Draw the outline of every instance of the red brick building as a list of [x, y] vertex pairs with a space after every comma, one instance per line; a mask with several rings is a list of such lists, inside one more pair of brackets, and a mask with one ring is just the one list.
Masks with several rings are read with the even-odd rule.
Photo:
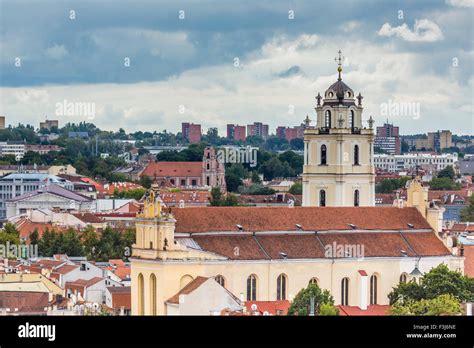
[[246, 137], [246, 127], [232, 124], [228, 124], [227, 127], [227, 138], [231, 140], [241, 141], [245, 141]]
[[199, 124], [187, 123], [182, 123], [182, 136], [190, 142], [188, 143], [197, 143], [201, 141], [201, 125]]

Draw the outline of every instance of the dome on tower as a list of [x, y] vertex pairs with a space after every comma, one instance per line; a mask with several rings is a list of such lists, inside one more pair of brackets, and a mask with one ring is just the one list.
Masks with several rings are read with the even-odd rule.
[[343, 100], [344, 99], [353, 99], [354, 97], [354, 93], [352, 89], [346, 84], [341, 80], [337, 79], [339, 80], [334, 83], [326, 90], [325, 94], [326, 98]]

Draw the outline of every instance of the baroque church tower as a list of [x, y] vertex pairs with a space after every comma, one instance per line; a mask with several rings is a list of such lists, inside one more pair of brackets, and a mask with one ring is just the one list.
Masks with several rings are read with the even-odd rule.
[[342, 81], [342, 60], [341, 51], [339, 51], [338, 64], [338, 80], [326, 90], [323, 97], [318, 93], [316, 106], [317, 122], [316, 127], [310, 127], [308, 117], [306, 121], [307, 126], [304, 133], [303, 201], [303, 206], [375, 206], [375, 171], [373, 163], [373, 147], [374, 139], [373, 120], [371, 116], [368, 122], [368, 128], [362, 126], [362, 97], [360, 93], [356, 98], [352, 89]]

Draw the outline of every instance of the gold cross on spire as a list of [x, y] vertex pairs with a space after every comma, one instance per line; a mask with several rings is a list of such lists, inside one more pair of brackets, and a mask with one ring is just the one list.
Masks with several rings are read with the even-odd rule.
[[342, 70], [342, 63], [345, 58], [345, 57], [342, 56], [342, 52], [340, 49], [338, 52], [338, 57], [335, 57], [334, 59], [338, 64], [338, 69], [337, 69], [339, 74], [338, 79], [338, 80], [342, 80], [341, 74]]

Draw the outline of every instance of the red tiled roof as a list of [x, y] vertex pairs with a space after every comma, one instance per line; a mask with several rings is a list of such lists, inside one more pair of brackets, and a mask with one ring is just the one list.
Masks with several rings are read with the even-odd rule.
[[358, 270], [358, 273], [362, 276], [367, 276], [367, 272], [364, 270]]
[[194, 207], [190, 208], [174, 209], [172, 211], [177, 221], [176, 226], [176, 232], [190, 232], [194, 233], [216, 231], [237, 231], [236, 224], [242, 225], [245, 231], [296, 231], [295, 224], [301, 224], [303, 230], [310, 231], [335, 230], [350, 230], [349, 224], [355, 224], [358, 229], [375, 230], [404, 230], [408, 228], [407, 223], [413, 224], [415, 229], [432, 229], [416, 208], [378, 207], [297, 207], [291, 208], [283, 207]]
[[205, 282], [210, 278], [199, 276], [192, 281], [188, 284], [176, 294], [167, 300], [166, 302], [175, 304], [179, 304], [179, 296], [189, 294], [198, 288]]
[[153, 162], [148, 164], [148, 165], [142, 173], [141, 176], [158, 177], [202, 177], [202, 162]]
[[79, 266], [66, 264], [56, 269], [56, 272], [60, 274], [65, 274], [70, 272], [78, 268], [78, 267]]
[[[332, 253], [328, 258], [353, 257], [404, 257], [403, 251], [409, 256], [433, 256], [450, 255], [449, 251], [433, 232], [348, 232], [305, 234], [297, 233], [275, 234], [238, 235], [238, 231], [234, 235], [216, 233], [211, 235], [196, 234], [192, 237], [203, 250], [227, 257], [232, 260], [282, 259], [309, 258], [326, 258], [326, 248], [336, 246], [335, 250], [331, 249]], [[339, 255], [337, 247], [343, 245], [360, 246], [359, 249], [350, 250], [351, 255]]]
[[113, 183], [106, 185], [104, 185], [101, 189], [97, 190], [101, 193], [112, 195], [116, 190], [120, 192], [137, 189], [141, 189], [145, 188], [141, 185], [135, 183], [129, 182], [113, 182]]
[[197, 236], [193, 237], [202, 249], [227, 257], [234, 260], [242, 260], [265, 259], [269, 258], [259, 246], [255, 239], [251, 236], [245, 235], [247, 236], [213, 235], [215, 236], [207, 235]]
[[284, 300], [280, 301], [248, 301], [244, 302], [247, 312], [253, 312], [252, 307], [255, 304], [257, 307], [257, 311], [261, 314], [266, 312], [272, 315], [287, 315], [290, 304], [289, 300]]
[[464, 274], [474, 278], [474, 245], [472, 246], [465, 245], [464, 248], [464, 254], [465, 258], [464, 267]]
[[80, 213], [72, 213], [73, 217], [74, 216], [85, 223], [100, 223], [104, 221], [99, 217], [91, 213], [82, 212]]
[[75, 286], [85, 287], [89, 287], [93, 285], [102, 280], [104, 279], [100, 277], [95, 277], [87, 280], [83, 279], [78, 279], [74, 281], [70, 282], [67, 282], [66, 285]]
[[131, 287], [107, 287], [108, 291], [111, 293], [112, 301], [112, 308], [117, 310], [122, 308], [127, 309], [131, 309]]
[[339, 315], [344, 316], [383, 316], [388, 315], [388, 312], [391, 306], [387, 305], [369, 305], [367, 310], [363, 310], [356, 306], [343, 306], [339, 305]]
[[41, 238], [44, 232], [48, 229], [49, 231], [53, 231], [55, 229], [53, 225], [50, 223], [39, 223], [33, 222], [26, 218], [23, 218], [21, 221], [16, 224], [17, 231], [18, 231], [21, 238], [28, 240], [31, 233], [33, 233], [35, 229], [37, 230], [40, 238]]
[[472, 223], [468, 225], [467, 224], [457, 223], [459, 224], [454, 224], [452, 228], [450, 229], [451, 231], [462, 232], [474, 232], [474, 224]]
[[208, 203], [211, 196], [209, 191], [190, 191], [172, 192], [160, 191], [160, 197], [165, 204], [175, 203], [176, 205], [181, 199], [186, 203]]

